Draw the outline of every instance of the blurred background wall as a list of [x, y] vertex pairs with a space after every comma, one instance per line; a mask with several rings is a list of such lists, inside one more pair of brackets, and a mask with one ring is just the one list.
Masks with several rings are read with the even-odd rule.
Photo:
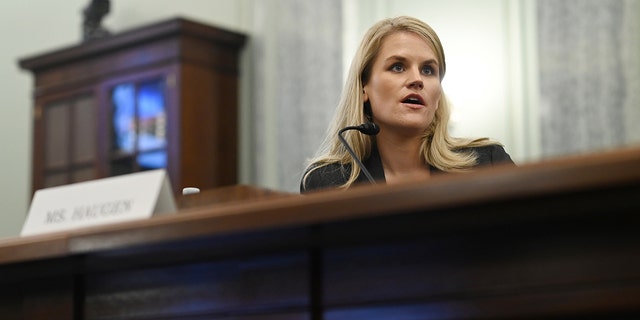
[[[407, 14], [423, 19], [439, 33], [445, 49], [448, 69], [443, 86], [453, 104], [452, 133], [457, 136], [486, 136], [501, 141], [518, 164], [569, 154], [591, 152], [637, 144], [640, 140], [640, 54], [640, 0], [334, 0], [316, 1], [294, 0], [141, 0], [131, 1], [111, 0], [111, 12], [102, 23], [109, 31], [118, 32], [173, 17], [180, 16], [247, 34], [249, 39], [242, 56], [240, 111], [240, 183], [296, 192], [302, 171], [320, 143], [340, 95], [344, 77], [361, 36], [370, 25], [384, 17]], [[0, 2], [1, 21], [0, 35], [5, 44], [0, 52], [0, 149], [3, 155], [0, 167], [0, 238], [18, 235], [30, 201], [31, 131], [31, 75], [17, 67], [18, 59], [77, 44], [81, 38], [81, 12], [89, 0], [8, 0]]]

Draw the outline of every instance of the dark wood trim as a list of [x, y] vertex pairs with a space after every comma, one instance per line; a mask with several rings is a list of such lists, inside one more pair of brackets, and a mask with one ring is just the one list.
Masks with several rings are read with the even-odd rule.
[[221, 30], [204, 24], [178, 17], [136, 28], [132, 30], [122, 32], [110, 37], [67, 47], [45, 54], [22, 59], [19, 62], [20, 67], [35, 72], [51, 67], [65, 64], [80, 59], [89, 59], [95, 56], [101, 56], [120, 49], [155, 41], [159, 39], [173, 37], [179, 34], [200, 38], [209, 42], [213, 42], [239, 50], [244, 44], [246, 36], [240, 33], [226, 30]]

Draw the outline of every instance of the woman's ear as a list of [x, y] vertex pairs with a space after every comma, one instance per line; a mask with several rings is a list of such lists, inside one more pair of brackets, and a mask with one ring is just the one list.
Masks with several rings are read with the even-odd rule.
[[363, 107], [363, 112], [366, 117], [368, 121], [373, 121], [372, 119], [373, 115], [372, 113], [371, 104], [369, 100], [368, 94], [367, 94], [365, 89], [363, 89], [363, 102], [364, 100]]
[[365, 101], [363, 107], [363, 112], [369, 121], [372, 121], [373, 114], [372, 113], [371, 105], [369, 101]]

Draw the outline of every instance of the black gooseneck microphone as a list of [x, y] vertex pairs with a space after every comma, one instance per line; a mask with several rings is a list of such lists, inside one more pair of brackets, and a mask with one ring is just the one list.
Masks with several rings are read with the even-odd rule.
[[368, 122], [357, 126], [350, 126], [343, 128], [338, 132], [338, 136], [341, 142], [354, 159], [361, 170], [372, 184], [376, 183], [371, 175], [362, 163], [360, 159], [356, 156], [354, 152], [342, 135], [343, 132], [350, 130], [357, 130], [364, 134], [369, 135], [374, 135], [378, 134], [380, 130], [379, 126], [372, 122]]

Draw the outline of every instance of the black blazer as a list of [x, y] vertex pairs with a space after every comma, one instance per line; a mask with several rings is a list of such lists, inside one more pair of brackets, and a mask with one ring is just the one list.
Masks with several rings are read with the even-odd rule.
[[[351, 167], [350, 164], [342, 165], [337, 163], [324, 166], [310, 173], [306, 180], [303, 178], [300, 185], [300, 192], [303, 193], [315, 190], [329, 188], [334, 188], [344, 184], [349, 179]], [[487, 146], [470, 148], [478, 155], [476, 167], [489, 166], [501, 163], [514, 163], [502, 146], [498, 145], [491, 145]], [[376, 148], [373, 148], [371, 156], [363, 161], [363, 164], [376, 181], [385, 181], [384, 171], [380, 156]], [[361, 171], [355, 183], [369, 183], [367, 178], [362, 171]], [[441, 173], [443, 172], [434, 167], [430, 166], [431, 173]], [[315, 166], [311, 165], [306, 171], [305, 174]]]

